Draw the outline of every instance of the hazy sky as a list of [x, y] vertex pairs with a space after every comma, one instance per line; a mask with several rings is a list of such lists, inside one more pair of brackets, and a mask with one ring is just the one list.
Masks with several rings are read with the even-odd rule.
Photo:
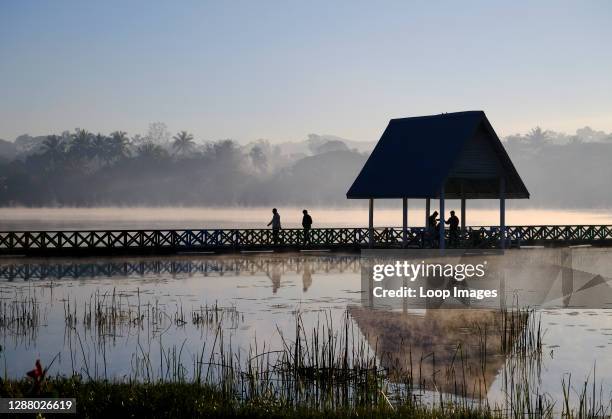
[[234, 138], [243, 141], [266, 137], [274, 141], [303, 139], [309, 132], [332, 134], [356, 140], [377, 140], [389, 118], [483, 108], [501, 136], [539, 126], [569, 132], [586, 125], [612, 132], [612, 1], [603, 1], [473, 2], [244, 1], [53, 1], [4, 0], [0, 4], [0, 138], [11, 139], [22, 133], [37, 135], [80, 127], [103, 132], [120, 129], [132, 134], [145, 131], [149, 122], [164, 121], [172, 132], [186, 128], [200, 139]]

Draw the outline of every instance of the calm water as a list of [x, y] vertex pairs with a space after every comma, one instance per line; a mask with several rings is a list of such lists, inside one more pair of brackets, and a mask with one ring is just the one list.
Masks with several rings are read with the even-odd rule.
[[[255, 345], [271, 350], [282, 348], [282, 338], [293, 339], [297, 312], [301, 316], [305, 330], [311, 330], [323, 321], [341, 329], [347, 309], [356, 340], [402, 357], [410, 347], [413, 354], [437, 352], [438, 368], [443, 369], [452, 338], [460, 339], [467, 345], [479, 346], [478, 337], [465, 326], [483, 316], [482, 312], [465, 310], [459, 315], [441, 310], [405, 310], [381, 311], [371, 310], [362, 304], [360, 256], [354, 255], [261, 254], [229, 256], [184, 256], [157, 258], [71, 259], [0, 259], [1, 328], [2, 360], [0, 367], [8, 376], [22, 377], [39, 357], [46, 366], [57, 354], [51, 373], [78, 374], [109, 378], [142, 377], [143, 357], [155, 367], [169, 362], [169, 354], [176, 354], [189, 369], [203, 352], [207, 358], [221, 346], [245, 360]], [[568, 308], [539, 308], [533, 316], [540, 318], [544, 330], [544, 348], [541, 362], [531, 378], [540, 390], [560, 400], [562, 379], [570, 377], [579, 386], [596, 371], [597, 385], [606, 397], [612, 390], [612, 310], [584, 308], [584, 299], [599, 298], [600, 307], [612, 303], [609, 280], [612, 276], [612, 253], [605, 249], [575, 249], [571, 267], [574, 279], [569, 296], [559, 304]], [[503, 384], [510, 360], [492, 352], [486, 374], [486, 391], [491, 400], [503, 399]], [[113, 306], [117, 317], [114, 325], [86, 323], [86, 313], [97, 307], [106, 310]], [[558, 279], [541, 270], [532, 282], [537, 285], [547, 283], [543, 295], [554, 301]], [[35, 323], [22, 323], [14, 317], [26, 312], [39, 320]], [[206, 325], [194, 321], [194, 315], [206, 313], [210, 313]], [[32, 315], [34, 305], [39, 314]]]
[[[0, 208], [0, 230], [88, 229], [93, 229], [228, 228], [265, 228], [271, 217], [271, 208], [245, 208], [232, 207], [224, 208]], [[546, 209], [513, 209], [511, 203], [507, 210], [506, 221], [507, 225], [593, 224], [612, 224], [612, 212], [603, 210], [593, 211], [577, 211]], [[368, 208], [363, 205], [351, 208], [336, 209], [310, 208], [309, 211], [313, 217], [315, 227], [362, 227], [368, 225]], [[500, 222], [498, 212], [494, 205], [489, 209], [471, 209], [468, 201], [466, 216], [466, 225], [496, 225]], [[375, 226], [397, 226], [402, 224], [401, 204], [396, 207], [375, 207]], [[302, 208], [279, 206], [283, 227], [301, 227]], [[414, 201], [409, 204], [409, 224], [413, 226], [423, 226], [425, 217], [421, 202]], [[446, 211], [455, 210], [459, 213], [458, 201], [447, 201]], [[385, 205], [393, 204], [393, 201], [385, 201]], [[432, 211], [437, 208], [432, 202]]]

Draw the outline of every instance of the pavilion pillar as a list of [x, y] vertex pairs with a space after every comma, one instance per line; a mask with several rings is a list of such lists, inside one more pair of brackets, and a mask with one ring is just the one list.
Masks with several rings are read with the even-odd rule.
[[466, 199], [462, 197], [461, 200], [461, 211], [460, 209], [461, 215], [460, 214], [461, 219], [460, 221], [461, 223], [461, 231], [463, 235], [465, 233], [466, 221]]
[[402, 198], [403, 208], [403, 219], [402, 240], [402, 246], [405, 247], [407, 246], [408, 238], [408, 201], [406, 197]]
[[373, 227], [374, 221], [374, 199], [370, 197], [369, 202], [369, 229], [368, 231], [369, 235], [368, 246], [369, 248], [373, 248], [374, 240], [374, 225]]
[[440, 215], [439, 213], [440, 218], [439, 227], [440, 225], [439, 232], [439, 248], [444, 250], [445, 246], [445, 206], [444, 208], [445, 200], [445, 194], [444, 185], [442, 185], [440, 192], [440, 198], [439, 207]]
[[425, 213], [425, 226], [427, 229], [428, 225], [428, 222], [430, 214], [430, 198], [426, 198]]
[[500, 228], [499, 232], [500, 238], [500, 248], [505, 248], [506, 242], [506, 235], [505, 212], [505, 178], [501, 176], [500, 180], [500, 184], [499, 188], [500, 192]]

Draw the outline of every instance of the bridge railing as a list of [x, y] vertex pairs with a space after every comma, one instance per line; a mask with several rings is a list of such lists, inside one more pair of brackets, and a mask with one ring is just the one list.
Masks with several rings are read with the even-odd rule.
[[[0, 254], [13, 254], [34, 251], [77, 249], [108, 249], [112, 250], [159, 249], [177, 250], [202, 249], [254, 249], [280, 247], [296, 248], [349, 247], [361, 248], [369, 246], [369, 228], [317, 228], [311, 230], [306, 238], [303, 229], [281, 229], [276, 236], [271, 229], [212, 229], [106, 230], [71, 231], [10, 231], [0, 232]], [[539, 244], [553, 244], [608, 243], [612, 242], [612, 225], [552, 225], [548, 226], [506, 226], [506, 240], [524, 245]], [[471, 226], [453, 238], [446, 229], [446, 240], [462, 247], [486, 247], [498, 245], [500, 236], [498, 226]], [[403, 232], [401, 227], [376, 227], [374, 231], [374, 247], [399, 247], [403, 245]], [[437, 234], [420, 227], [412, 227], [407, 230], [407, 247], [437, 247]]]

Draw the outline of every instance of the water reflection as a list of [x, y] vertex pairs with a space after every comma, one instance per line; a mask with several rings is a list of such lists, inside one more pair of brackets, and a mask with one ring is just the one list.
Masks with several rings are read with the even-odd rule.
[[[395, 381], [400, 382], [406, 379], [405, 373], [419, 388], [434, 391], [440, 391], [474, 399], [480, 399], [486, 396], [490, 387], [503, 367], [509, 347], [504, 345], [502, 337], [505, 318], [503, 312], [492, 310], [469, 310], [438, 309], [416, 312], [380, 311], [351, 305], [349, 312], [368, 341], [371, 347], [376, 347], [384, 367], [394, 372]], [[521, 318], [516, 318], [516, 325], [523, 327], [526, 313], [520, 313]], [[515, 330], [516, 334], [520, 334], [523, 330]]]
[[[108, 377], [142, 377], [143, 370], [165, 363], [169, 354], [176, 352], [188, 372], [201, 356], [208, 359], [222, 347], [244, 361], [257, 340], [260, 351], [264, 342], [266, 352], [280, 349], [295, 336], [296, 316], [299, 312], [302, 330], [311, 331], [326, 323], [338, 334], [346, 314], [356, 333], [350, 335], [351, 345], [364, 343], [389, 373], [390, 384], [405, 386], [409, 380], [415, 388], [477, 399], [485, 396], [498, 401], [507, 395], [505, 374], [514, 379], [518, 375], [517, 357], [511, 354], [517, 346], [499, 333], [507, 318], [500, 310], [474, 309], [415, 309], [405, 300], [396, 308], [372, 307], [363, 303], [361, 283], [362, 264], [359, 255], [266, 254], [226, 256], [182, 256], [163, 258], [71, 259], [0, 259], [0, 343], [3, 347], [0, 374], [21, 378], [37, 357], [47, 361], [60, 354], [51, 372]], [[508, 293], [518, 286], [533, 290], [532, 303], [553, 302], [555, 307], [571, 307], [571, 310], [541, 309], [529, 318], [541, 321], [543, 335], [541, 363], [546, 368], [534, 368], [532, 381], [543, 391], [562, 400], [561, 381], [567, 371], [578, 380], [586, 378], [597, 360], [597, 377], [612, 378], [612, 361], [608, 355], [612, 340], [611, 313], [604, 310], [584, 310], [596, 303], [602, 307], [611, 302], [612, 257], [607, 249], [575, 249], [562, 254], [555, 264], [544, 258], [545, 250], [526, 251], [515, 260], [509, 251], [504, 257], [517, 269], [502, 282]], [[515, 338], [528, 336], [519, 318], [513, 330]]]
[[103, 260], [97, 259], [85, 260], [33, 260], [7, 259], [0, 261], [0, 278], [10, 282], [17, 281], [54, 280], [85, 278], [90, 279], [117, 277], [145, 277], [169, 275], [174, 278], [184, 276], [201, 275], [205, 277], [212, 276], [232, 276], [265, 274], [271, 281], [273, 294], [276, 294], [282, 283], [283, 275], [298, 274], [302, 277], [303, 289], [306, 293], [312, 284], [314, 274], [342, 274], [346, 272], [358, 273], [360, 268], [359, 255], [344, 255], [322, 256], [287, 255], [285, 256], [250, 256], [200, 257], [196, 258], [180, 257], [135, 259], [115, 259]]
[[[443, 254], [436, 251], [421, 250], [367, 251], [362, 260], [362, 306], [380, 309], [396, 309], [419, 308], [426, 309], [473, 308], [503, 309], [512, 304], [533, 307], [562, 308], [588, 308], [601, 309], [612, 308], [612, 251], [604, 248], [570, 248], [554, 249], [508, 250], [504, 251], [448, 250]], [[452, 272], [442, 274], [442, 269], [448, 267], [476, 267], [482, 267], [483, 276], [464, 276], [457, 279]], [[411, 274], [413, 267], [424, 269], [415, 276]], [[382, 268], [390, 268], [388, 273], [382, 274]], [[397, 297], [399, 291], [405, 296]], [[401, 267], [401, 262], [410, 265]], [[404, 295], [408, 290], [413, 294]], [[426, 293], [429, 298], [421, 298]], [[385, 294], [388, 290], [393, 294]]]

